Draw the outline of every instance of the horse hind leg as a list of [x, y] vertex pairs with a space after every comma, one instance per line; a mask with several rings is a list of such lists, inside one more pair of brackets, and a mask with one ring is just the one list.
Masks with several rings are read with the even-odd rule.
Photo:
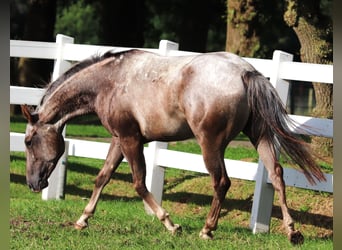
[[169, 215], [156, 201], [152, 194], [148, 191], [145, 183], [146, 175], [146, 167], [145, 160], [143, 152], [143, 144], [135, 139], [131, 138], [125, 138], [125, 142], [121, 144], [123, 152], [125, 156], [131, 167], [133, 178], [133, 184], [136, 191], [143, 201], [151, 210], [156, 216], [172, 234], [179, 232], [181, 232], [181, 228], [179, 224], [174, 224], [171, 220]]
[[283, 169], [281, 165], [275, 160], [274, 156], [273, 147], [265, 140], [261, 139], [256, 147], [259, 155], [262, 161], [268, 172], [268, 175], [271, 181], [274, 188], [278, 193], [279, 197], [279, 201], [282, 213], [283, 219], [283, 223], [287, 233], [289, 239], [292, 244], [303, 244], [304, 238], [300, 231], [296, 230], [294, 226], [294, 221], [290, 215], [286, 200], [285, 183], [283, 177]]
[[101, 193], [106, 184], [108, 183], [112, 175], [115, 171], [121, 162], [123, 158], [119, 144], [117, 141], [117, 138], [113, 137], [110, 146], [105, 162], [103, 167], [99, 173], [95, 181], [95, 186], [89, 202], [85, 208], [82, 214], [75, 224], [75, 228], [79, 230], [86, 228], [88, 225], [88, 219], [93, 216], [95, 212], [97, 203], [99, 199]]
[[213, 239], [213, 235], [212, 232], [216, 230], [221, 209], [222, 204], [225, 198], [227, 192], [231, 184], [230, 180], [227, 175], [225, 166], [224, 162], [223, 149], [217, 148], [210, 143], [204, 142], [211, 137], [207, 137], [203, 142], [199, 142], [201, 146], [203, 158], [207, 169], [211, 177], [214, 191], [211, 208], [207, 216], [206, 221], [204, 226], [200, 232], [199, 236], [204, 239]]

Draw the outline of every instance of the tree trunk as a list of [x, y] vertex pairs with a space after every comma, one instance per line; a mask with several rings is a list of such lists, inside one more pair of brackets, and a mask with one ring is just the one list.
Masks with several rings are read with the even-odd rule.
[[227, 21], [226, 44], [226, 50], [242, 56], [257, 58], [272, 58], [274, 50], [282, 50], [291, 53], [296, 57], [300, 48], [298, 40], [294, 31], [284, 21], [283, 16], [285, 4], [284, 1], [252, 0], [228, 0], [226, 5], [227, 9]]
[[249, 57], [253, 57], [260, 47], [260, 39], [255, 29], [258, 23], [256, 1], [254, 0], [227, 0], [227, 30], [226, 47], [226, 51], [232, 52], [241, 56]]
[[[284, 16], [285, 21], [296, 33], [301, 45], [301, 62], [324, 64], [332, 64], [332, 25], [331, 20], [321, 14], [320, 4], [320, 0], [286, 0], [287, 6]], [[316, 100], [316, 106], [313, 112], [313, 116], [318, 117], [331, 119], [333, 116], [333, 86], [330, 84], [313, 83]], [[312, 137], [312, 145], [316, 152], [322, 156], [332, 157], [333, 139], [318, 137]]]

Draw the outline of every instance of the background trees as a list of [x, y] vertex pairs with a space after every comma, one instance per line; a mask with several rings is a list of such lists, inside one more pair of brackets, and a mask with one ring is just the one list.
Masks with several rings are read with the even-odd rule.
[[283, 50], [295, 55], [296, 59], [298, 59], [298, 53], [300, 48], [298, 40], [292, 29], [287, 26], [282, 17], [285, 6], [285, 1], [248, 0], [227, 0], [227, 23], [226, 50], [238, 54], [242, 56], [258, 58], [271, 58], [274, 50]]

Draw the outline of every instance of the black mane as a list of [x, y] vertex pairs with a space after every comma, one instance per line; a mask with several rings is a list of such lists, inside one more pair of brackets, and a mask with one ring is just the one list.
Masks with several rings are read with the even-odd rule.
[[58, 78], [58, 79], [52, 82], [47, 86], [46, 91], [44, 95], [41, 100], [40, 105], [42, 105], [47, 97], [61, 84], [69, 78], [78, 72], [90, 66], [107, 58], [112, 57], [116, 57], [128, 52], [128, 51], [117, 52], [117, 53], [110, 51], [109, 51], [101, 55], [95, 55], [88, 58], [75, 64]]

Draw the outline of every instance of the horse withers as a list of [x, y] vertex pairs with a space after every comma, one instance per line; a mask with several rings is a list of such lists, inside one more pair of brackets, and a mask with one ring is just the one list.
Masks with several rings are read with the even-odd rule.
[[61, 134], [64, 126], [68, 120], [74, 117], [90, 113], [95, 113], [112, 136], [110, 148], [103, 167], [97, 177], [92, 195], [81, 216], [74, 225], [78, 230], [88, 226], [88, 220], [94, 213], [102, 190], [125, 156], [132, 170], [134, 188], [168, 230], [174, 233], [181, 230], [180, 226], [172, 222], [169, 215], [156, 201], [145, 185], [146, 169], [143, 148], [144, 143], [156, 140], [161, 141], [170, 141], [183, 140], [194, 137], [200, 145], [205, 165], [211, 177], [214, 191], [211, 208], [200, 234], [200, 238], [213, 239], [212, 231], [216, 230], [222, 203], [230, 186], [230, 180], [226, 171], [224, 160], [224, 152], [229, 143], [242, 131], [247, 135], [255, 147], [268, 172], [274, 188], [278, 192], [285, 227], [290, 241], [295, 244], [303, 243], [303, 235], [294, 228], [294, 222], [289, 213], [286, 201], [283, 170], [276, 157], [276, 149], [281, 148], [283, 152], [296, 162], [311, 184], [326, 179], [314, 159], [308, 145], [289, 129], [290, 120], [276, 91], [269, 81], [244, 60], [234, 54], [223, 52], [209, 53], [198, 55], [169, 57], [139, 50], [132, 50], [115, 54], [108, 52], [101, 56], [93, 57], [76, 64], [55, 81], [49, 84], [41, 101], [34, 111], [24, 104], [21, 109], [28, 122], [25, 139], [27, 160], [26, 169], [27, 182], [32, 191], [39, 192], [48, 185], [48, 179], [64, 149], [64, 141]]

